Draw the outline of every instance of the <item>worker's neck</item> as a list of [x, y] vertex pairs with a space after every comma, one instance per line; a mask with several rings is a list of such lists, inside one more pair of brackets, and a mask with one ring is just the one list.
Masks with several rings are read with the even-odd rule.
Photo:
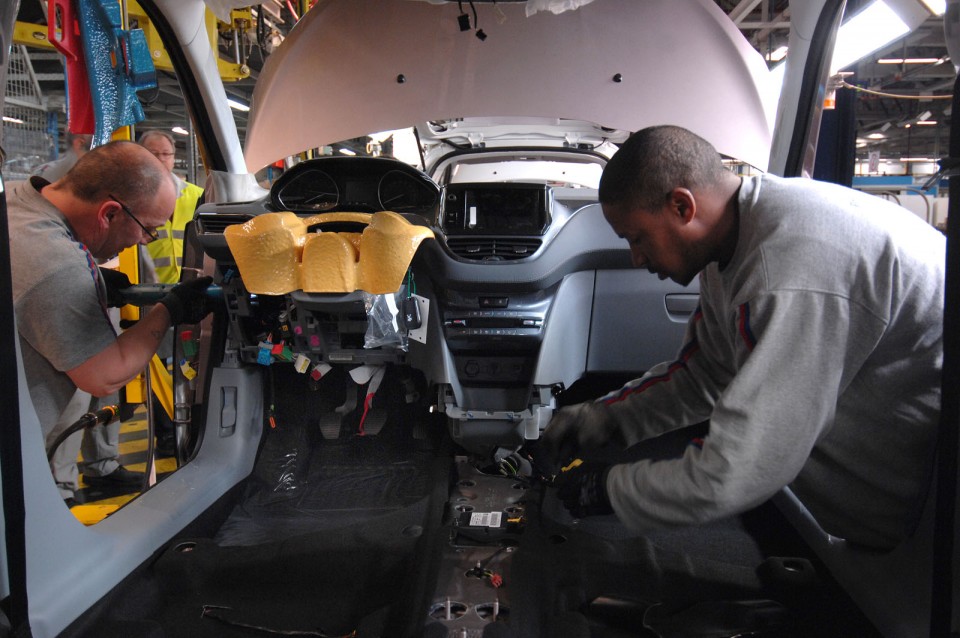
[[721, 270], [727, 266], [735, 254], [739, 237], [739, 192], [742, 182], [742, 178], [732, 174], [724, 179], [721, 190], [725, 204], [716, 223], [717, 251], [717, 261]]
[[43, 197], [60, 211], [66, 220], [74, 234], [74, 238], [86, 244], [87, 239], [95, 234], [99, 222], [95, 205], [80, 200], [71, 194], [67, 189], [62, 187], [58, 181], [42, 188], [40, 192]]

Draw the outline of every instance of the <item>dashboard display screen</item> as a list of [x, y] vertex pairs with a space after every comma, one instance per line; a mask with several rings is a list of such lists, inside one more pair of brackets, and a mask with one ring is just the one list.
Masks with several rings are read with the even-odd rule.
[[541, 235], [549, 223], [549, 187], [533, 184], [458, 184], [449, 186], [445, 194], [442, 222], [443, 230], [449, 234], [524, 235]]

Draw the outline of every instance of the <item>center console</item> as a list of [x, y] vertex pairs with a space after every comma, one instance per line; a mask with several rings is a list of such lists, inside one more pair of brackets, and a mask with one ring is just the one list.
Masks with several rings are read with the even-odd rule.
[[[502, 285], [490, 285], [482, 289], [440, 289], [436, 293], [445, 345], [449, 354], [449, 387], [442, 400], [455, 440], [473, 451], [522, 445], [525, 440], [535, 439], [552, 412], [553, 399], [550, 384], [540, 386], [536, 379], [546, 336], [549, 332], [550, 312], [561, 284], [557, 282], [544, 288], [504, 280]], [[510, 279], [510, 274], [523, 268], [526, 262], [534, 260], [552, 225], [554, 200], [551, 187], [541, 184], [513, 183], [452, 183], [444, 188], [438, 222], [444, 233], [447, 248], [460, 261], [473, 263], [481, 281]]]
[[516, 293], [508, 295], [465, 294], [452, 291], [445, 293], [443, 315], [444, 334], [455, 359], [461, 382], [468, 385], [481, 386], [485, 384], [505, 385], [528, 384], [532, 371], [529, 361], [523, 361], [531, 354], [535, 355], [541, 343], [545, 320], [552, 298], [552, 291], [538, 291], [534, 293]]

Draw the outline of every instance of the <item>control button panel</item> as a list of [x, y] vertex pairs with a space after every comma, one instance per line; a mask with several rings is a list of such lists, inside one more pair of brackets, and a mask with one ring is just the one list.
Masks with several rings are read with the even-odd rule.
[[465, 383], [483, 383], [487, 382], [506, 383], [514, 383], [525, 381], [528, 373], [527, 369], [530, 364], [529, 359], [522, 357], [494, 357], [476, 356], [459, 358], [457, 366], [460, 379]]
[[501, 296], [480, 296], [478, 299], [478, 303], [481, 308], [507, 308], [509, 305], [509, 297]]
[[454, 313], [446, 313], [444, 321], [445, 331], [448, 337], [476, 336], [539, 337], [543, 326], [543, 316], [522, 311], [500, 310], [468, 310]]

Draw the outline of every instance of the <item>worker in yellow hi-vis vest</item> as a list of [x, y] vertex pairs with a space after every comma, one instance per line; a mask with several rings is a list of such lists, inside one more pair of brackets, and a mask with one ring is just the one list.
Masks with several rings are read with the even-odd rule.
[[141, 135], [139, 143], [152, 153], [170, 170], [177, 187], [178, 196], [173, 214], [167, 223], [157, 228], [158, 239], [148, 244], [147, 249], [152, 259], [158, 283], [179, 283], [182, 264], [184, 229], [188, 222], [192, 220], [197, 204], [203, 193], [203, 189], [182, 179], [173, 172], [176, 150], [174, 138], [170, 133], [160, 130], [149, 130]]

